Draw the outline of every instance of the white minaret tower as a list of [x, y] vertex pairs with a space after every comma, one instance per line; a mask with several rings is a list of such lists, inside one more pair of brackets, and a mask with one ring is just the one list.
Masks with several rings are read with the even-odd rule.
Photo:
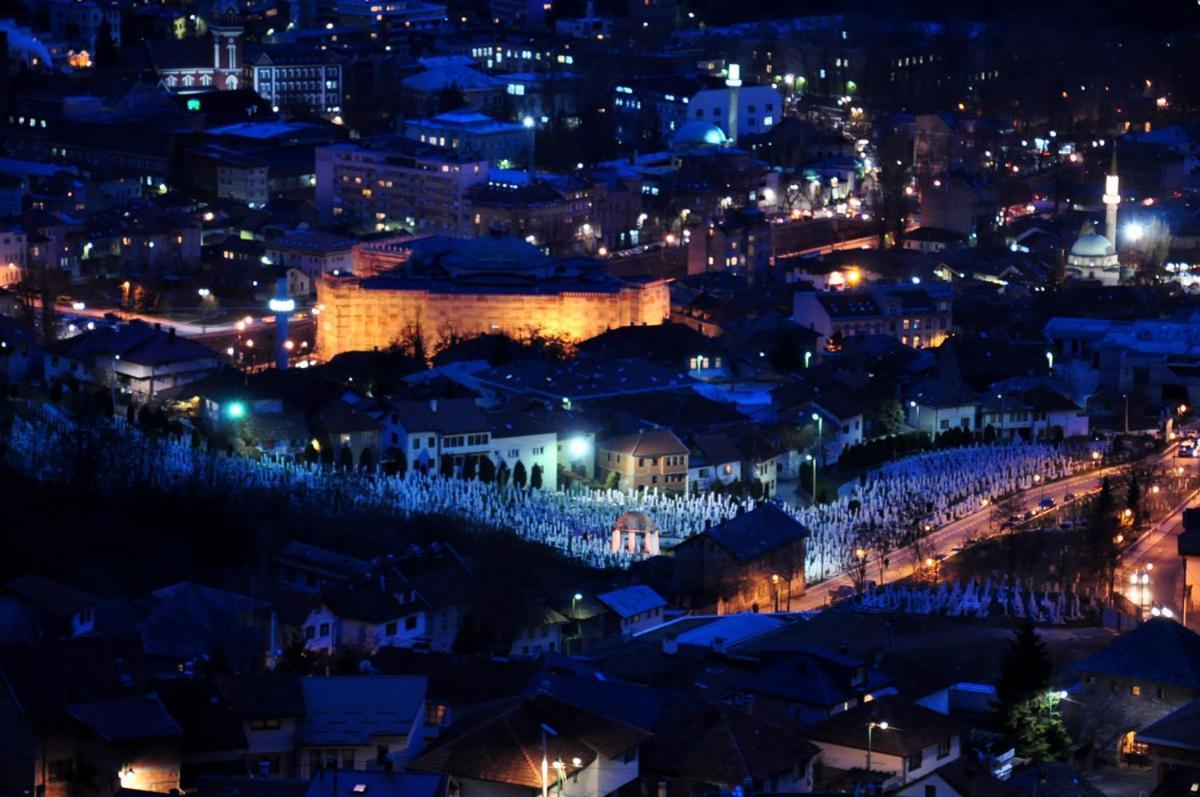
[[736, 145], [738, 134], [739, 89], [742, 84], [740, 76], [740, 66], [736, 64], [729, 64], [727, 72], [726, 86], [730, 89], [730, 100], [728, 114], [728, 142], [730, 146]]
[[1111, 165], [1105, 181], [1105, 192], [1102, 199], [1106, 210], [1105, 237], [1109, 240], [1113, 253], [1116, 253], [1117, 241], [1117, 222], [1118, 206], [1121, 200], [1119, 192], [1119, 181], [1117, 173], [1116, 152], [1116, 144], [1114, 140]]

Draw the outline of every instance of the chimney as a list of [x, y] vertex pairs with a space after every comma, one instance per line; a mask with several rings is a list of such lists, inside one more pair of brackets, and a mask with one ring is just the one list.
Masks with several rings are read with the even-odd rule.
[[678, 650], [678, 642], [676, 636], [664, 636], [662, 639], [662, 653], [665, 655], [675, 655]]
[[438, 399], [434, 398], [429, 400], [429, 408], [431, 412], [436, 413], [438, 410]]

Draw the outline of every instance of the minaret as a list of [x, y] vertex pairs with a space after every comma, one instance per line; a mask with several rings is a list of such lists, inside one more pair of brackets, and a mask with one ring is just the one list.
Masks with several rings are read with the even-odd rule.
[[1117, 220], [1118, 206], [1121, 200], [1119, 192], [1119, 182], [1117, 171], [1116, 141], [1114, 141], [1110, 168], [1105, 180], [1105, 192], [1102, 200], [1106, 208], [1105, 236], [1108, 240], [1112, 248], [1111, 252], [1116, 253], [1117, 241]]
[[736, 145], [738, 134], [739, 89], [742, 84], [740, 77], [740, 66], [736, 64], [729, 64], [727, 74], [726, 85], [730, 90], [730, 101], [728, 115], [728, 144], [732, 146]]
[[287, 275], [277, 278], [275, 296], [269, 300], [269, 309], [275, 316], [275, 345], [276, 367], [285, 370], [288, 366], [288, 324], [290, 315], [295, 309], [295, 301], [289, 296]]

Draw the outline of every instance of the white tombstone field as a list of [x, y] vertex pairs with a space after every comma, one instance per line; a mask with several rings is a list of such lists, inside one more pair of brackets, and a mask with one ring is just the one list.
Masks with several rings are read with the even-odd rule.
[[[399, 476], [229, 455], [192, 447], [189, 441], [149, 435], [122, 420], [79, 427], [52, 406], [29, 405], [32, 411], [16, 415], [5, 439], [4, 454], [10, 465], [38, 480], [70, 479], [78, 461], [71, 453], [89, 446], [102, 452], [104, 467], [86, 475], [99, 485], [149, 484], [165, 492], [220, 496], [227, 500], [264, 492], [282, 494], [293, 507], [305, 512], [328, 513], [364, 510], [398, 515], [446, 514], [477, 524], [508, 529], [522, 537], [552, 547], [593, 567], [624, 567], [755, 507], [752, 499], [710, 494], [677, 494], [656, 490], [641, 492], [589, 489], [555, 492], [498, 485], [412, 472]], [[937, 527], [981, 509], [985, 501], [1031, 483], [1035, 473], [1048, 481], [1066, 476], [1084, 463], [1053, 446], [1019, 442], [933, 451], [900, 459], [869, 472], [833, 501], [813, 506], [779, 505], [810, 530], [805, 575], [811, 582], [846, 569], [865, 528], [893, 534], [898, 545], [906, 526]], [[1011, 611], [1025, 612], [1017, 591]], [[933, 612], [932, 596], [916, 599]], [[944, 601], [962, 603], [970, 599], [961, 595]]]

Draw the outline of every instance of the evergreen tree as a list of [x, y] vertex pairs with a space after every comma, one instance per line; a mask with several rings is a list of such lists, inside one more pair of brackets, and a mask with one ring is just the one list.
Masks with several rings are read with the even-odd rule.
[[1101, 488], [1092, 504], [1092, 515], [1088, 524], [1086, 539], [1087, 555], [1090, 567], [1100, 578], [1106, 590], [1111, 594], [1113, 586], [1112, 581], [1119, 553], [1119, 548], [1116, 539], [1118, 524], [1115, 501], [1110, 481], [1107, 476], [1102, 479]]
[[543, 482], [543, 471], [540, 464], [535, 463], [531, 469], [530, 474], [530, 487], [534, 489], [541, 489]]
[[475, 479], [477, 475], [478, 469], [477, 458], [468, 456], [465, 460], [462, 474], [462, 478], [469, 481]]
[[527, 482], [527, 472], [523, 463], [519, 459], [513, 469], [512, 478], [513, 484], [519, 488], [524, 488]]
[[1126, 493], [1126, 506], [1132, 513], [1135, 520], [1139, 517], [1140, 509], [1141, 489], [1136, 470], [1131, 473], [1130, 481]]
[[1032, 622], [1026, 621], [1015, 633], [1002, 660], [1000, 676], [997, 685], [997, 701], [1002, 717], [1007, 717], [1013, 707], [1043, 692], [1049, 687], [1053, 671], [1053, 666], [1047, 649], [1038, 635]]
[[619, 489], [620, 481], [620, 475], [616, 470], [608, 472], [605, 482], [605, 488], [611, 490]]
[[354, 461], [353, 452], [349, 446], [343, 446], [340, 452], [339, 461], [339, 469], [346, 471], [353, 469]]
[[480, 460], [479, 467], [479, 480], [486, 484], [492, 483], [496, 477], [496, 468], [494, 463], [490, 456], [485, 456]]
[[453, 457], [446, 455], [441, 456], [439, 472], [444, 478], [452, 478], [454, 475], [454, 464]]
[[1033, 623], [1027, 620], [1015, 633], [1001, 663], [1001, 672], [997, 684], [996, 711], [999, 724], [1009, 735], [1020, 756], [1038, 759], [1053, 758], [1065, 752], [1071, 742], [1056, 706], [1059, 696], [1050, 690], [1053, 665], [1047, 649], [1035, 630]]
[[510, 469], [506, 462], [502, 460], [496, 471], [496, 481], [502, 488], [508, 484], [511, 473]]

